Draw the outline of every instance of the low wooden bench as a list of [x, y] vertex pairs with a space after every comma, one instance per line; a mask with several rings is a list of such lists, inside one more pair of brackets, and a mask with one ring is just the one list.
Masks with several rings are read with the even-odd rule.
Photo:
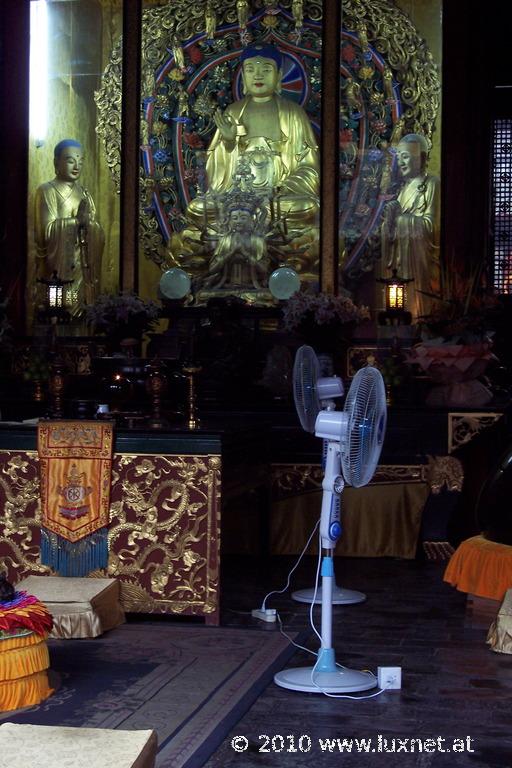
[[157, 749], [157, 738], [155, 730], [138, 730], [134, 731], [20, 724], [7, 723], [0, 725], [0, 765], [10, 768], [28, 768], [32, 766], [39, 768], [60, 768], [64, 766], [73, 766], [73, 768], [154, 768]]
[[53, 617], [54, 625], [51, 637], [62, 638], [77, 638], [96, 637], [124, 622], [125, 618], [120, 602], [119, 582], [115, 579], [103, 578], [89, 578], [46, 576], [28, 576], [16, 585], [16, 589], [34, 595], [47, 606]]

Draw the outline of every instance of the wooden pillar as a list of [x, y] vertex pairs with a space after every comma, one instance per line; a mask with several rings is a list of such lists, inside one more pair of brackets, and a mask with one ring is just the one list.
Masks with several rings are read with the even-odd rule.
[[122, 290], [136, 292], [138, 288], [138, 264], [139, 182], [140, 144], [140, 81], [142, 0], [131, 0], [123, 3], [122, 85], [123, 98], [122, 103], [122, 120], [120, 206], [121, 225], [120, 248], [120, 282]]
[[338, 211], [339, 189], [339, 116], [340, 94], [340, 57], [342, 0], [326, 0], [324, 4], [323, 15], [322, 72], [322, 90], [321, 181], [321, 225], [320, 248], [321, 259], [320, 286], [323, 291], [336, 292], [338, 285], [338, 256], [339, 250]]
[[29, 73], [30, 3], [26, 0], [5, 0], [2, 4], [0, 30], [0, 87], [3, 114], [0, 123], [0, 145], [2, 149], [2, 190], [0, 206], [0, 256], [2, 266], [0, 280], [1, 289], [0, 302], [9, 299], [8, 312], [9, 321], [17, 333], [25, 333], [25, 294], [27, 254], [27, 214], [28, 158], [29, 90]]

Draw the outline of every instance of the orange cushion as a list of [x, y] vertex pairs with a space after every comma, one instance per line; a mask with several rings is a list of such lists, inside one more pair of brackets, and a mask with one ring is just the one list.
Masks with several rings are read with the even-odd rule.
[[462, 542], [451, 557], [444, 574], [444, 580], [449, 583], [460, 591], [495, 600], [502, 601], [507, 590], [512, 587], [512, 546], [489, 541], [479, 534]]
[[53, 689], [49, 688], [47, 671], [45, 670], [14, 680], [9, 680], [4, 682], [0, 682], [0, 711], [11, 711], [24, 707], [36, 705], [47, 698], [53, 693]]
[[36, 633], [31, 633], [27, 635], [13, 636], [0, 639], [0, 711], [8, 711], [37, 704], [48, 697], [53, 691], [49, 688], [47, 671], [49, 664], [49, 656], [46, 641], [47, 635], [40, 635]]

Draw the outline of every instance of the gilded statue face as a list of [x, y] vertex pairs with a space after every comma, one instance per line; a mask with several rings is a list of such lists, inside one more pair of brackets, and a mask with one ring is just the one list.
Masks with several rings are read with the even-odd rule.
[[56, 176], [61, 180], [71, 182], [76, 181], [80, 176], [83, 164], [83, 153], [80, 148], [71, 146], [63, 149], [55, 162]]
[[418, 143], [404, 142], [399, 142], [397, 149], [397, 156], [398, 166], [402, 175], [406, 179], [413, 178], [421, 173], [422, 167], [422, 157], [421, 148]]
[[275, 62], [271, 59], [257, 56], [246, 60], [243, 64], [243, 79], [246, 91], [251, 96], [257, 98], [268, 98], [276, 92], [279, 80], [279, 73]]
[[238, 209], [231, 212], [229, 216], [229, 224], [231, 232], [239, 232], [250, 233], [253, 227], [253, 222], [251, 214], [249, 211], [242, 209]]

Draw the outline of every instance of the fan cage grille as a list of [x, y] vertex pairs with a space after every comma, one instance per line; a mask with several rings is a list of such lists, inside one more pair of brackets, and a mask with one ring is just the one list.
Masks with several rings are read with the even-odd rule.
[[348, 418], [347, 438], [342, 442], [342, 460], [343, 472], [346, 482], [353, 487], [360, 487], [368, 484], [373, 476], [380, 456], [386, 425], [386, 408], [384, 383], [380, 372], [375, 368], [367, 366], [356, 373], [345, 402], [344, 410]]
[[305, 345], [297, 350], [293, 372], [293, 389], [295, 406], [303, 429], [309, 432], [314, 432], [316, 418], [320, 410], [320, 404], [316, 384], [320, 376], [319, 364], [316, 354], [312, 348]]

